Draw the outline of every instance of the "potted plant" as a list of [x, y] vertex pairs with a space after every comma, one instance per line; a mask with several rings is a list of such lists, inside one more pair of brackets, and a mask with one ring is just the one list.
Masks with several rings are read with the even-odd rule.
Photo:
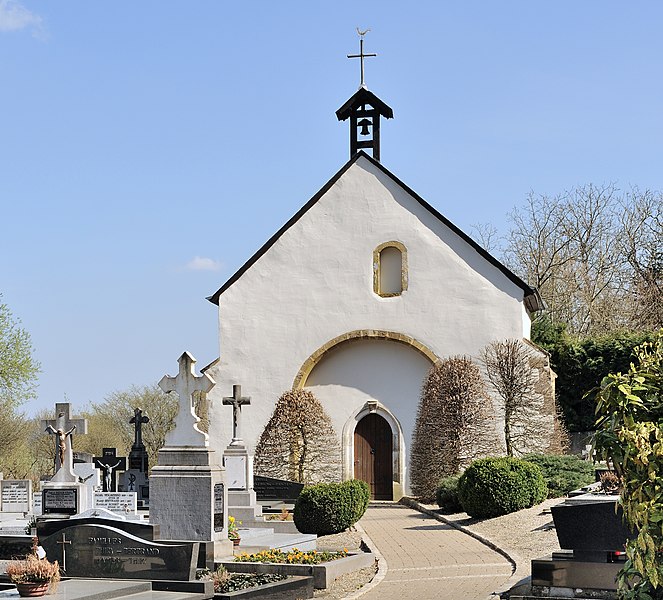
[[233, 543], [234, 548], [238, 546], [241, 540], [240, 534], [239, 536], [238, 526], [242, 524], [241, 521], [237, 521], [233, 516], [229, 516], [228, 521], [228, 537]]
[[43, 549], [39, 550], [35, 539], [31, 553], [21, 560], [14, 560], [9, 562], [6, 568], [6, 572], [11, 582], [16, 586], [21, 597], [36, 597], [45, 595], [50, 589], [54, 592], [60, 577], [60, 569], [57, 561], [52, 563], [45, 558], [45, 553], [42, 557]]

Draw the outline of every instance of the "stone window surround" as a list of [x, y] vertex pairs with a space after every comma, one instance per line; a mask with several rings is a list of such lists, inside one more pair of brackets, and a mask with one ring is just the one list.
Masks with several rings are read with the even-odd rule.
[[[400, 296], [408, 287], [408, 275], [407, 248], [400, 242], [392, 240], [379, 245], [373, 252], [373, 290], [376, 295], [386, 298]], [[401, 292], [393, 293], [383, 293], [380, 289], [380, 273], [381, 267], [380, 262], [381, 258], [381, 254], [383, 250], [390, 247], [398, 249], [401, 254]]]

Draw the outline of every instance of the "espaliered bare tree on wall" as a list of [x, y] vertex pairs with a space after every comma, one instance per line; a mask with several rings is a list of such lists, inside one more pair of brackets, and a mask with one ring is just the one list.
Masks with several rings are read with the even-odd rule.
[[504, 436], [507, 455], [512, 456], [534, 451], [563, 452], [566, 435], [559, 418], [554, 399], [554, 390], [551, 379], [543, 381], [542, 373], [547, 371], [551, 375], [546, 362], [545, 369], [540, 365], [543, 354], [521, 340], [512, 339], [492, 342], [482, 350], [481, 358], [485, 366], [487, 376], [499, 399], [504, 416]]
[[457, 473], [473, 459], [499, 450], [496, 430], [489, 425], [492, 421], [490, 405], [479, 367], [469, 357], [457, 356], [441, 360], [432, 367], [423, 383], [421, 395], [414, 432], [410, 465], [411, 471], [411, 484], [414, 495], [425, 501], [432, 501], [440, 478]]
[[279, 399], [256, 447], [254, 467], [256, 474], [308, 484], [323, 482], [340, 481], [340, 465], [341, 459], [340, 444], [330, 419], [319, 400], [308, 390], [300, 389], [286, 391]]

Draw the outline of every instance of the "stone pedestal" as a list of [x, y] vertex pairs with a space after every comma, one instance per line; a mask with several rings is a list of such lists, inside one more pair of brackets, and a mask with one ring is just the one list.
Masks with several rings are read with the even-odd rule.
[[46, 517], [59, 518], [76, 515], [92, 507], [88, 504], [89, 500], [87, 487], [85, 484], [74, 482], [51, 481], [42, 484], [42, 515]]
[[150, 523], [158, 526], [160, 540], [215, 541], [215, 557], [219, 557], [232, 555], [232, 543], [227, 536], [227, 490], [224, 479], [224, 469], [218, 465], [215, 452], [206, 447], [187, 446], [165, 447], [159, 451], [157, 465], [153, 467], [150, 476]]

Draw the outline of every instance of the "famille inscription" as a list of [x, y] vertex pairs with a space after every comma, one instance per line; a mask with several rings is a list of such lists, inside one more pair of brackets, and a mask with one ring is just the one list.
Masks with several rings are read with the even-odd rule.
[[184, 542], [172, 543], [159, 543], [143, 539], [111, 526], [85, 524], [66, 528], [47, 537], [41, 542], [50, 560], [58, 560], [65, 568], [65, 575], [71, 577], [149, 579], [172, 579], [187, 580], [194, 575], [198, 551], [198, 544]]

